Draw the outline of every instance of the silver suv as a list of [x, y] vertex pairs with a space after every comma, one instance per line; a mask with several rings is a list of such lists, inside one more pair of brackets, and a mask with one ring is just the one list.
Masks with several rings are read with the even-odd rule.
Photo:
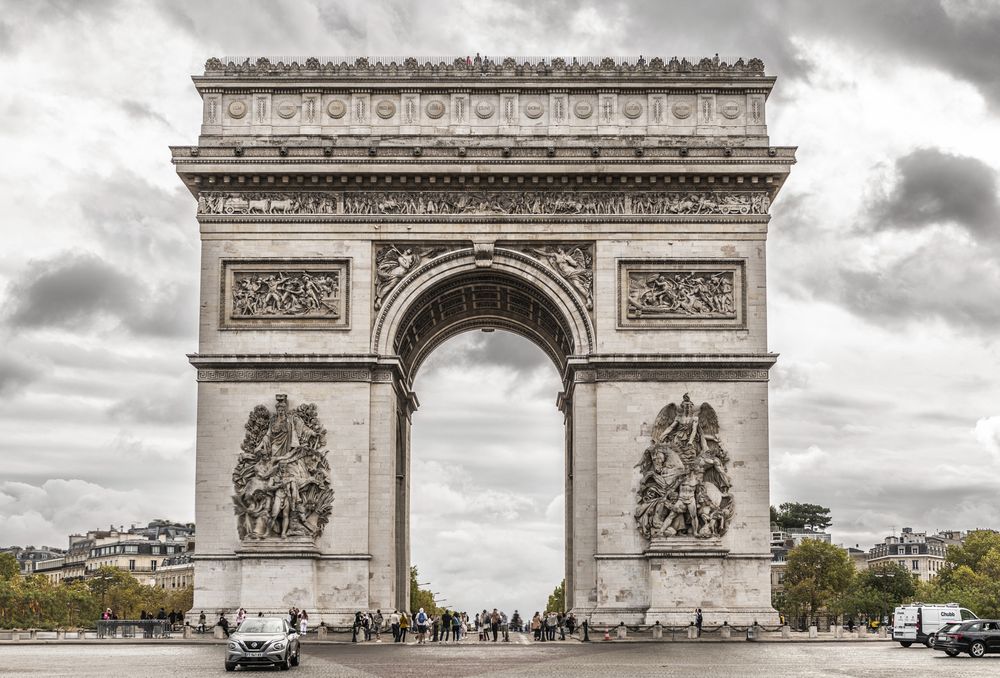
[[225, 665], [226, 671], [233, 671], [238, 666], [276, 666], [282, 670], [286, 670], [291, 666], [298, 666], [300, 661], [300, 648], [299, 635], [286, 619], [278, 617], [258, 617], [246, 619], [229, 637]]

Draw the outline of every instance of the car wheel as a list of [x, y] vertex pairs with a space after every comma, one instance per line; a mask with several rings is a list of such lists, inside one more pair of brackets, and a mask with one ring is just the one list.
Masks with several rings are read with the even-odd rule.
[[225, 670], [228, 672], [234, 671], [236, 667], [236, 664], [232, 663], [226, 662], [224, 666], [225, 666]]
[[958, 650], [948, 649], [950, 650], [945, 650], [946, 655], [950, 657], [954, 657], [958, 656], [959, 652]]
[[299, 666], [300, 662], [300, 650], [295, 655], [290, 657], [289, 659], [291, 666]]
[[983, 657], [986, 651], [985, 644], [981, 641], [974, 641], [970, 647], [969, 653], [971, 657], [979, 658]]
[[912, 644], [912, 642], [908, 641], [899, 641], [901, 646], [905, 648], [909, 648]]
[[933, 637], [930, 637], [930, 636], [925, 639], [924, 644], [929, 648], [933, 649], [934, 643]]

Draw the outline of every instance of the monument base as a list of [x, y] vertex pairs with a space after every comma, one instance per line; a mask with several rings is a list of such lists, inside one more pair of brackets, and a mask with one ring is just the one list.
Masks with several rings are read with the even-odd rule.
[[208, 625], [214, 625], [223, 611], [232, 624], [239, 607], [245, 608], [251, 618], [261, 612], [266, 616], [286, 616], [290, 607], [305, 610], [309, 613], [309, 627], [314, 629], [324, 622], [327, 626], [346, 627], [353, 622], [355, 612], [369, 610], [367, 586], [370, 554], [322, 554], [310, 540], [301, 542], [261, 540], [243, 544], [234, 556], [196, 556], [194, 606], [185, 619], [194, 626], [201, 611], [205, 611]]
[[649, 570], [650, 604], [645, 614], [644, 624], [653, 624], [658, 621], [663, 625], [672, 626], [687, 625], [694, 621], [695, 610], [701, 608], [704, 626], [715, 626], [727, 623], [731, 626], [745, 626], [755, 623], [771, 626], [779, 623], [778, 613], [770, 606], [770, 554], [733, 554], [716, 539], [701, 539], [685, 537], [673, 537], [666, 539], [653, 539], [645, 553]]

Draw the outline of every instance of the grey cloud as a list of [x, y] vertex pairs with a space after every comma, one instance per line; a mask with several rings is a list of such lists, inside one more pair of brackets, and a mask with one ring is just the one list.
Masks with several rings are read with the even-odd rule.
[[10, 395], [36, 379], [40, 373], [39, 368], [13, 355], [0, 355], [0, 395]]
[[7, 56], [13, 56], [17, 50], [15, 43], [14, 34], [12, 26], [6, 22], [0, 21], [0, 54]]
[[872, 206], [877, 227], [893, 226], [905, 229], [920, 228], [929, 224], [952, 223], [960, 224], [981, 239], [1000, 240], [1000, 201], [998, 195], [996, 170], [977, 158], [950, 154], [935, 148], [922, 148], [897, 159], [896, 168], [899, 178], [893, 190]]
[[195, 317], [196, 307], [193, 285], [169, 285], [162, 289], [150, 289], [143, 283], [92, 254], [70, 254], [60, 258], [35, 262], [29, 267], [33, 272], [23, 280], [11, 286], [9, 295], [13, 309], [7, 321], [12, 325], [30, 328], [51, 327], [79, 329], [98, 325], [102, 320], [117, 319], [121, 325], [139, 336], [194, 336]]
[[996, 260], [979, 256], [974, 252], [943, 242], [937, 242], [920, 248], [915, 252], [878, 270], [841, 270], [830, 288], [849, 309], [879, 324], [893, 324], [901, 322], [926, 322], [940, 319], [960, 327], [990, 331], [1000, 327], [1000, 266]]
[[109, 409], [109, 414], [113, 420], [134, 423], [174, 424], [193, 425], [195, 420], [195, 412], [196, 396], [193, 379], [187, 377], [183, 382], [151, 384], [141, 390], [133, 393], [119, 401]]
[[171, 128], [172, 126], [166, 118], [147, 103], [134, 100], [126, 99], [121, 101], [120, 105], [123, 111], [132, 119], [137, 121], [150, 120], [157, 122]]

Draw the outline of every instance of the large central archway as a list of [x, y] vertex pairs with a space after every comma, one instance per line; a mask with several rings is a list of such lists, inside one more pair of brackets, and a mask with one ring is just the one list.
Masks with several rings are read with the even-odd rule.
[[[473, 329], [496, 329], [509, 331], [533, 341], [553, 362], [565, 379], [570, 358], [584, 358], [592, 348], [593, 330], [585, 308], [566, 283], [544, 266], [511, 248], [495, 247], [485, 254], [464, 248], [430, 261], [397, 283], [376, 321], [375, 350], [381, 355], [397, 355], [404, 383], [410, 387], [426, 357], [447, 339]], [[408, 600], [410, 553], [410, 426], [417, 399], [411, 392], [401, 396], [397, 412], [396, 555], [397, 604], [402, 605]], [[565, 385], [558, 402], [564, 413], [566, 467], [564, 492], [568, 526], [573, 494], [572, 455], [572, 400], [566, 396], [569, 385]], [[574, 560], [572, 535], [568, 530], [565, 538], [567, 570]], [[572, 580], [572, 572], [564, 573], [568, 582]]]

